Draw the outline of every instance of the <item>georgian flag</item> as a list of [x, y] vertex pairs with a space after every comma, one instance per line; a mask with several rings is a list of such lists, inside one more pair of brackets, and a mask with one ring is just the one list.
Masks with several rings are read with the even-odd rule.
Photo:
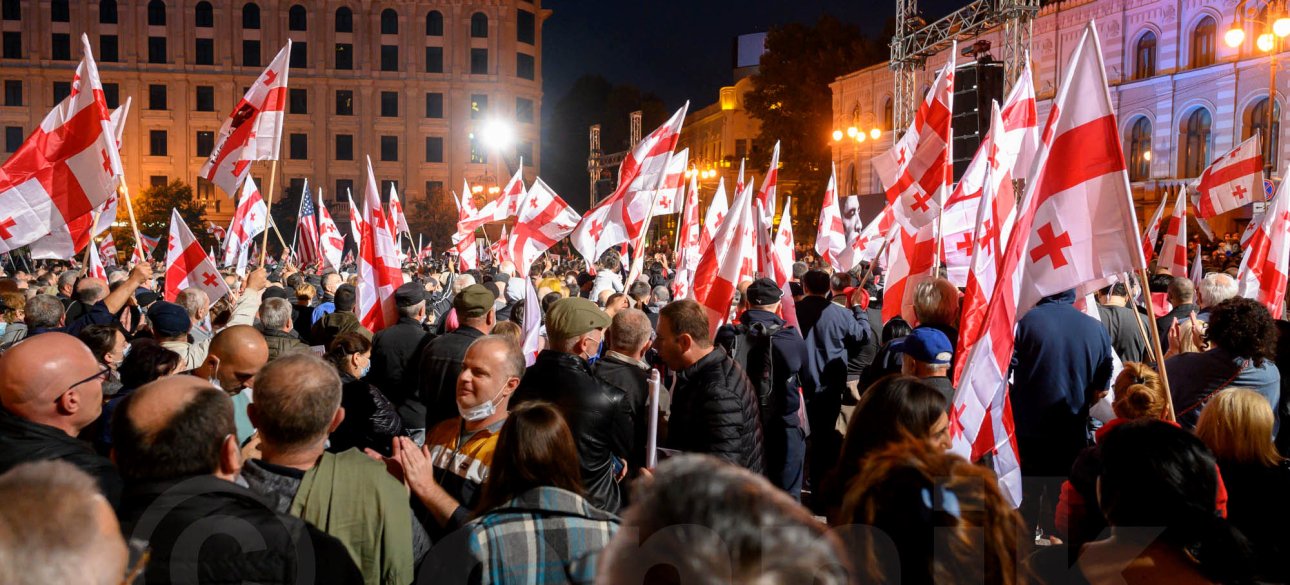
[[525, 193], [523, 174], [523, 162], [521, 158], [520, 164], [516, 172], [508, 182], [497, 199], [492, 221], [503, 221], [508, 218], [516, 216]]
[[940, 70], [932, 87], [922, 101], [909, 128], [892, 149], [873, 158], [873, 164], [884, 187], [888, 199], [898, 210], [897, 218], [913, 231], [934, 222], [951, 190], [952, 180], [950, 149], [954, 67], [955, 67], [956, 44], [948, 54], [951, 58]]
[[1203, 171], [1195, 187], [1198, 195], [1197, 213], [1200, 218], [1210, 218], [1241, 207], [1253, 202], [1262, 188], [1264, 161], [1261, 151], [1262, 141], [1258, 133], [1245, 141], [1236, 148], [1219, 158]]
[[1171, 216], [1165, 230], [1161, 251], [1161, 255], [1157, 263], [1158, 268], [1167, 269], [1170, 275], [1177, 277], [1184, 277], [1188, 272], [1188, 239], [1186, 221], [1186, 198], [1184, 189], [1178, 196]]
[[253, 178], [248, 178], [243, 183], [234, 215], [226, 234], [223, 245], [223, 259], [221, 264], [226, 267], [237, 263], [239, 269], [239, 275], [243, 275], [245, 262], [239, 258], [255, 237], [266, 229], [268, 209]]
[[719, 179], [715, 194], [707, 209], [699, 236], [698, 252], [701, 254], [707, 251], [718, 229], [729, 212], [728, 198], [724, 184], [724, 177]]
[[341, 266], [344, 246], [343, 236], [339, 231], [323, 199], [322, 190], [319, 189], [318, 196], [319, 234], [319, 246], [323, 261], [333, 269], [339, 271]]
[[1142, 238], [1142, 245], [1145, 261], [1149, 262], [1153, 259], [1155, 247], [1158, 238], [1164, 210], [1167, 204], [1168, 194], [1166, 193], [1163, 197], [1155, 212], [1145, 228]]
[[86, 276], [96, 278], [106, 282], [107, 278], [107, 274], [102, 260], [99, 255], [99, 247], [91, 244], [88, 248], [89, 263], [88, 261]]
[[117, 251], [114, 243], [112, 234], [109, 232], [105, 238], [98, 244], [98, 253], [108, 266], [115, 266], [117, 261]]
[[540, 255], [573, 231], [581, 217], [541, 179], [537, 178], [525, 194], [517, 210], [516, 221], [508, 240], [508, 256], [515, 264], [520, 276], [527, 276], [530, 267]]
[[190, 287], [197, 287], [207, 294], [212, 303], [231, 293], [211, 259], [203, 249], [177, 211], [172, 209], [172, 213], [166, 260], [164, 299], [173, 302], [180, 291]]
[[379, 192], [369, 158], [367, 162], [367, 184], [364, 192], [365, 206], [361, 224], [362, 236], [359, 251], [357, 305], [360, 321], [368, 330], [376, 332], [395, 323], [397, 316], [393, 293], [404, 282], [394, 240], [394, 228], [382, 209]]
[[365, 230], [363, 214], [355, 203], [352, 197], [352, 193], [347, 192], [347, 199], [349, 206], [349, 213], [351, 237], [353, 238], [356, 248], [361, 248], [361, 239]]
[[775, 142], [767, 174], [763, 180], [761, 188], [755, 195], [755, 201], [760, 202], [765, 213], [763, 220], [766, 225], [772, 225], [774, 213], [776, 209], [776, 197], [779, 165], [780, 147], [780, 141]]
[[251, 162], [262, 160], [278, 160], [287, 94], [288, 66], [292, 40], [288, 41], [269, 65], [249, 88], [225, 121], [218, 133], [211, 153], [198, 175], [215, 184], [227, 193], [233, 194], [249, 174]]
[[397, 240], [397, 234], [407, 234], [410, 239], [411, 235], [410, 228], [407, 222], [402, 205], [395, 187], [391, 182], [389, 196], [389, 217], [395, 230]]
[[821, 206], [815, 245], [815, 249], [822, 261], [832, 266], [835, 271], [845, 271], [850, 267], [843, 267], [840, 256], [847, 247], [845, 228], [842, 219], [837, 191], [836, 168], [834, 167], [831, 172], [830, 178], [826, 188]]
[[671, 299], [678, 300], [688, 298], [693, 270], [697, 266], [700, 255], [700, 234], [702, 230], [699, 221], [699, 199], [697, 175], [692, 175], [687, 190], [678, 240], [679, 244], [676, 259], [676, 268], [672, 282]]
[[1249, 238], [1238, 275], [1238, 294], [1243, 297], [1257, 300], [1266, 307], [1274, 319], [1281, 319], [1285, 311], [1285, 298], [1290, 260], [1290, 197], [1287, 193], [1287, 182], [1283, 181], [1261, 218], [1251, 223], [1253, 231]]
[[689, 163], [689, 149], [685, 148], [674, 154], [668, 164], [663, 179], [656, 190], [641, 195], [650, 198], [654, 201], [652, 216], [662, 216], [681, 212], [686, 188], [685, 171]]
[[737, 195], [732, 204], [731, 213], [719, 227], [709, 250], [703, 254], [695, 271], [693, 282], [693, 295], [695, 300], [706, 308], [709, 317], [710, 333], [714, 335], [718, 327], [726, 321], [730, 313], [731, 303], [736, 286], [744, 279], [754, 274], [756, 258], [756, 225], [753, 217], [752, 190], [750, 185]]

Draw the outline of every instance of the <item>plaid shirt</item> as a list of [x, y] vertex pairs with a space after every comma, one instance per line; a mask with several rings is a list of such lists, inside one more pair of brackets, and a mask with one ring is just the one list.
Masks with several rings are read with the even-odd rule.
[[591, 583], [595, 578], [597, 556], [617, 531], [620, 522], [616, 516], [593, 507], [583, 497], [555, 487], [539, 487], [528, 491], [472, 521], [436, 545], [421, 570], [421, 575], [433, 575], [442, 582], [490, 584], [530, 584], [537, 585]]

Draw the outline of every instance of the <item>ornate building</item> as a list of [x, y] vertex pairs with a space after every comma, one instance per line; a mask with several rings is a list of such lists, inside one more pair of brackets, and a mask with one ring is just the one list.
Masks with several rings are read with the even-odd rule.
[[[534, 177], [540, 164], [541, 54], [542, 22], [552, 14], [537, 0], [81, 0], [1, 0], [0, 5], [0, 126], [4, 133], [4, 153], [12, 153], [49, 110], [68, 93], [83, 33], [90, 38], [110, 106], [134, 99], [121, 151], [131, 191], [178, 178], [190, 184], [214, 221], [227, 220], [234, 210], [231, 198], [197, 176], [221, 124], [250, 84], [289, 39], [293, 40], [288, 105], [277, 185], [298, 190], [306, 178], [312, 189], [320, 185], [337, 222], [346, 222], [345, 191], [363, 189], [365, 156], [370, 156], [384, 195], [396, 183], [414, 225], [429, 206], [427, 195], [458, 189], [464, 179], [486, 186], [504, 183], [523, 160], [526, 177]], [[487, 123], [514, 127], [514, 141], [499, 149], [485, 144], [481, 133]], [[252, 172], [262, 188], [267, 188], [267, 163]]]
[[[1277, 81], [1270, 129], [1268, 133], [1269, 66], [1276, 57], [1284, 58], [1282, 42], [1278, 37], [1261, 47], [1255, 40], [1265, 30], [1261, 15], [1241, 22], [1233, 0], [1068, 0], [1044, 5], [1034, 23], [1031, 56], [1041, 124], [1045, 120], [1063, 68], [1087, 21], [1096, 20], [1130, 177], [1140, 216], [1154, 211], [1163, 194], [1176, 192], [1182, 182], [1194, 180], [1212, 159], [1260, 130], [1265, 138], [1264, 151], [1276, 181], [1282, 179], [1285, 149], [1279, 120], [1287, 86], [1284, 74]], [[844, 191], [880, 197], [881, 185], [868, 160], [892, 146], [891, 117], [892, 74], [885, 62], [841, 77], [832, 84], [834, 129], [881, 129], [881, 139], [864, 141], [836, 140], [833, 155]], [[1218, 233], [1238, 231], [1248, 220], [1248, 208], [1210, 222]], [[925, 89], [949, 56], [944, 52], [929, 59], [917, 82]], [[1234, 48], [1224, 42], [1224, 31], [1243, 24], [1246, 35]], [[981, 36], [999, 46], [999, 29]]]

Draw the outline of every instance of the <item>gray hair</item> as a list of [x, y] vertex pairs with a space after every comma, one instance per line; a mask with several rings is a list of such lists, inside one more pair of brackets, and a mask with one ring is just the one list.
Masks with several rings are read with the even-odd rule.
[[77, 301], [82, 303], [91, 305], [107, 297], [108, 291], [104, 282], [96, 278], [83, 278], [76, 283], [72, 297]]
[[275, 297], [265, 300], [262, 304], [259, 310], [259, 316], [262, 326], [265, 331], [283, 331], [291, 321], [292, 309], [290, 303], [285, 299]]
[[342, 278], [340, 274], [335, 272], [329, 272], [323, 276], [321, 282], [323, 290], [326, 291], [330, 288], [332, 293], [342, 282]]
[[652, 295], [655, 302], [662, 303], [667, 303], [671, 301], [671, 295], [669, 289], [664, 286], [655, 286], [652, 291]]
[[477, 283], [474, 276], [469, 274], [462, 274], [457, 276], [453, 282], [452, 289], [453, 294], [458, 294], [465, 288]]
[[176, 296], [175, 303], [183, 307], [186, 311], [191, 319], [202, 319], [209, 309], [210, 302], [209, 297], [202, 289], [195, 287], [190, 287], [183, 290]]
[[1201, 306], [1206, 308], [1215, 306], [1222, 302], [1235, 297], [1238, 293], [1237, 282], [1231, 276], [1224, 273], [1210, 273], [1204, 277], [1200, 285], [1199, 293]]
[[79, 277], [78, 271], [68, 270], [59, 275], [57, 281], [57, 286], [60, 290], [65, 287], [73, 287]]
[[648, 342], [653, 331], [652, 326], [646, 314], [638, 309], [625, 309], [619, 311], [613, 318], [609, 330], [610, 348], [616, 351], [629, 352], [635, 352]]
[[421, 310], [425, 308], [425, 301], [423, 300], [413, 305], [404, 307], [397, 307], [397, 312], [399, 316], [411, 319], [415, 319], [421, 311]]
[[49, 328], [58, 327], [64, 313], [64, 307], [57, 297], [45, 294], [39, 294], [29, 299], [26, 304], [24, 321], [28, 328]]

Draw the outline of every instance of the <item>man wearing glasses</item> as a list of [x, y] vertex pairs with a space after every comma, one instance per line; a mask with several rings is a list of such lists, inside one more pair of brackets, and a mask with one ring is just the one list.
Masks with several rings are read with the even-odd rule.
[[25, 461], [63, 460], [76, 466], [96, 479], [100, 489], [115, 509], [119, 504], [122, 487], [122, 479], [113, 464], [75, 437], [99, 417], [103, 403], [102, 385], [108, 374], [108, 368], [97, 361], [87, 346], [74, 337], [63, 333], [53, 332], [27, 338], [0, 355], [0, 445], [0, 474]]

